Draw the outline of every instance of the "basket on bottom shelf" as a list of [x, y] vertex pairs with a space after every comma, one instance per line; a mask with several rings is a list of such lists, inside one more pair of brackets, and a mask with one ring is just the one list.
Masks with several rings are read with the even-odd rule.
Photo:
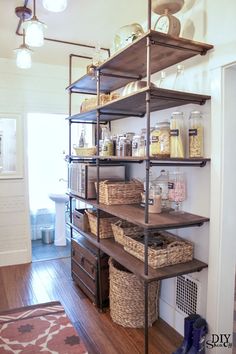
[[[99, 234], [100, 238], [109, 238], [113, 237], [113, 231], [112, 233], [111, 223], [114, 223], [119, 219], [105, 212], [101, 211], [100, 210], [99, 225]], [[95, 235], [97, 235], [97, 213], [98, 212], [94, 211], [87, 210], [86, 213], [88, 217], [89, 225], [91, 232]]]
[[[124, 327], [139, 328], [143, 328], [145, 320], [144, 317], [144, 308], [145, 304], [144, 297], [144, 281], [139, 279], [136, 275], [130, 272], [125, 268], [111, 258], [110, 257], [109, 262], [110, 292], [109, 296], [110, 300], [110, 314], [113, 321], [118, 324]], [[160, 285], [160, 281], [154, 281], [148, 284], [148, 325], [150, 326], [158, 319], [158, 306]]]
[[[155, 269], [175, 264], [187, 262], [193, 260], [193, 244], [186, 240], [172, 234], [168, 232], [159, 232], [149, 237], [148, 246], [148, 265]], [[128, 236], [125, 236], [124, 241], [124, 250], [141, 260], [144, 261], [144, 252], [145, 248], [144, 243], [144, 236], [132, 238]]]

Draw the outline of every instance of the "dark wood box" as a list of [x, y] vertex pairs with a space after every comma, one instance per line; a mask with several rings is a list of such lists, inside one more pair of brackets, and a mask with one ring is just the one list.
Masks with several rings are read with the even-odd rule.
[[[81, 289], [91, 300], [97, 306], [102, 308], [108, 306], [109, 290], [109, 275], [108, 256], [103, 253], [100, 259], [100, 268], [101, 286], [99, 286], [99, 270], [98, 253], [98, 249], [82, 236], [80, 235], [73, 239], [72, 240], [72, 277], [73, 279]], [[100, 291], [101, 293], [101, 305], [100, 302]]]
[[89, 231], [89, 224], [87, 214], [85, 212], [86, 209], [75, 209], [72, 214], [72, 218], [73, 224], [74, 225], [81, 230], [87, 232], [85, 231]]

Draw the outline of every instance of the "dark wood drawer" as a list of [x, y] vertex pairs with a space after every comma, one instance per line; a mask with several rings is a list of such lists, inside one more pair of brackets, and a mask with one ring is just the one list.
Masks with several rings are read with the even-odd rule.
[[72, 260], [72, 271], [77, 277], [81, 279], [81, 280], [86, 286], [92, 292], [95, 297], [96, 295], [97, 281], [97, 277], [96, 270], [94, 266], [92, 266], [93, 268], [92, 275], [89, 273], [81, 266]]
[[[74, 240], [72, 240], [72, 259], [74, 259], [77, 263], [83, 265], [81, 266], [86, 267], [88, 264], [88, 268], [89, 269], [85, 268], [89, 273], [90, 271], [91, 265], [97, 266], [97, 256], [93, 253], [87, 248], [84, 247], [80, 244]], [[86, 259], [86, 263], [85, 261]], [[84, 262], [84, 266], [83, 264]]]
[[88, 297], [94, 304], [98, 305], [98, 300], [97, 295], [96, 295], [92, 292], [91, 291], [87, 286], [76, 274], [72, 272], [72, 277], [75, 282], [80, 288]]
[[[72, 276], [76, 283], [91, 300], [98, 306], [100, 306], [100, 302], [99, 299], [101, 294], [102, 307], [106, 306], [108, 305], [109, 291], [109, 275], [108, 256], [102, 252], [100, 262], [98, 262], [98, 249], [87, 240], [81, 235], [80, 235], [72, 240]], [[99, 286], [99, 278], [98, 274], [99, 270], [100, 265], [101, 287], [101, 292]]]

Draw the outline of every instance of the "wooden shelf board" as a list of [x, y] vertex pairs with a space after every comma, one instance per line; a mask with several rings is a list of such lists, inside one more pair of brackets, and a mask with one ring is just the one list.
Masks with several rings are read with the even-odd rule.
[[[110, 92], [126, 85], [126, 84], [139, 78], [144, 78], [146, 75], [146, 40], [149, 36], [153, 44], [151, 50], [151, 73], [155, 73], [175, 64], [179, 63], [196, 55], [200, 54], [204, 54], [214, 46], [178, 37], [174, 37], [152, 30], [146, 33], [141, 37], [125, 48], [117, 52], [109, 58], [99, 67], [101, 74], [109, 74], [114, 73], [128, 76], [130, 78], [125, 78], [102, 76], [101, 81], [101, 92]], [[84, 93], [96, 93], [96, 79], [92, 76], [87, 74], [70, 85], [67, 89]]]
[[102, 251], [110, 256], [129, 270], [133, 273], [149, 282], [155, 280], [160, 280], [174, 277], [180, 275], [186, 274], [202, 270], [202, 269], [207, 267], [207, 264], [198, 260], [194, 259], [194, 260], [186, 263], [169, 266], [157, 269], [154, 269], [149, 266], [148, 269], [148, 275], [145, 275], [144, 270], [144, 263], [135, 257], [126, 252], [121, 245], [120, 245], [112, 238], [107, 239], [102, 239], [100, 242], [100, 247]]
[[199, 226], [203, 223], [209, 221], [209, 218], [200, 216], [186, 212], [182, 214], [173, 215], [167, 212], [163, 212], [159, 214], [149, 214], [149, 222], [147, 225], [144, 221], [144, 208], [136, 204], [132, 205], [112, 205], [98, 204], [93, 200], [88, 202], [95, 207], [107, 212], [122, 219], [130, 222], [140, 226], [146, 229], [160, 229], [158, 230], [166, 229], [185, 228], [183, 227]]
[[133, 273], [140, 277], [149, 282], [154, 280], [158, 280], [165, 279], [202, 270], [202, 269], [207, 267], [207, 264], [195, 259], [193, 261], [181, 264], [155, 269], [148, 267], [148, 275], [145, 275], [144, 270], [144, 263], [135, 257], [126, 252], [121, 245], [115, 242], [114, 238], [105, 239], [101, 239], [100, 242], [97, 241], [96, 236], [89, 232], [82, 231], [72, 224], [68, 223], [69, 227], [70, 226], [94, 245], [99, 249], [114, 259], [125, 267]]
[[[100, 114], [100, 118], [101, 122], [106, 122], [132, 116], [143, 118], [146, 112], [146, 93], [150, 90], [151, 97], [150, 108], [151, 112], [157, 111], [178, 106], [189, 104], [204, 104], [211, 96], [171, 90], [156, 87], [151, 89], [145, 88], [124, 97], [121, 97], [98, 107]], [[97, 108], [89, 111], [76, 114], [68, 118], [72, 122], [96, 122], [97, 116]], [[131, 110], [130, 107], [135, 107], [135, 110]]]

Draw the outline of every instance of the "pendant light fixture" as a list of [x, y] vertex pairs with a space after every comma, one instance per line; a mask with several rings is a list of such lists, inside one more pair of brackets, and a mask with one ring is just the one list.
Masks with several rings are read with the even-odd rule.
[[67, 0], [43, 0], [42, 2], [45, 9], [49, 10], [47, 11], [57, 12], [61, 12], [65, 10], [67, 6]]
[[[31, 56], [32, 50], [26, 45], [25, 40], [25, 31], [23, 28], [23, 43], [16, 49], [14, 51], [16, 54], [16, 66], [22, 69], [27, 69], [31, 68], [32, 63]], [[29, 18], [33, 15], [32, 14], [31, 10], [25, 7], [18, 7], [14, 10], [17, 16], [22, 22], [24, 24], [25, 19]]]
[[23, 25], [23, 29], [25, 29], [25, 40], [26, 44], [32, 47], [39, 47], [43, 46], [44, 42], [44, 29], [48, 27], [42, 22], [37, 19], [36, 14], [36, 0], [33, 0], [33, 17], [29, 20], [24, 22]]

